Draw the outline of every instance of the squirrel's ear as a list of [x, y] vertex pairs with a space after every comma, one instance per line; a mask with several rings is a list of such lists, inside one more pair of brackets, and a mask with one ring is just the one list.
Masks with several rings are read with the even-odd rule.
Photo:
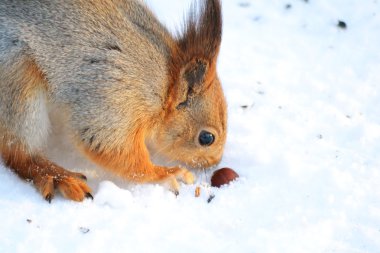
[[219, 0], [203, 0], [198, 9], [196, 5], [193, 5], [189, 13], [182, 35], [178, 36], [177, 43], [181, 58], [180, 63], [176, 66], [180, 65], [179, 78], [179, 88], [177, 85], [177, 98], [180, 102], [177, 107], [186, 106], [189, 98], [207, 87], [204, 85], [210, 85], [216, 74], [216, 59], [218, 55], [221, 41], [222, 31], [222, 22], [221, 5]]
[[209, 65], [207, 61], [200, 59], [194, 59], [183, 67], [180, 73], [180, 77], [177, 89], [177, 104], [176, 108], [179, 109], [187, 106], [190, 99], [194, 96], [198, 94], [204, 88], [206, 81], [205, 83], [206, 74], [209, 69]]
[[183, 53], [186, 61], [195, 58], [201, 58], [205, 59], [211, 63], [216, 60], [219, 50], [222, 34], [222, 20], [221, 5], [219, 0], [203, 0], [198, 9], [195, 3], [191, 8], [191, 9], [188, 15], [188, 20], [185, 22], [183, 34], [179, 36], [178, 43], [179, 47]]

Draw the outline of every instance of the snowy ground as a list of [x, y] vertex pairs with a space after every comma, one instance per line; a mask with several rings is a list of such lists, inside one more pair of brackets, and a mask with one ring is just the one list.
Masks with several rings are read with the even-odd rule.
[[[199, 198], [194, 197], [194, 186], [183, 186], [178, 198], [159, 185], [128, 185], [94, 170], [91, 164], [85, 165], [75, 153], [65, 155], [56, 149], [49, 150], [62, 164], [82, 168], [87, 175], [94, 190], [94, 201], [87, 200], [83, 203], [73, 203], [57, 196], [51, 205], [43, 200], [30, 184], [21, 181], [5, 168], [0, 167], [0, 252], [266, 252], [353, 252], [380, 252], [380, 12], [380, 1], [374, 0], [308, 0], [250, 0], [224, 0], [224, 33], [219, 65], [219, 71], [229, 105], [229, 133], [224, 159], [220, 165], [234, 168], [241, 176], [237, 182], [221, 189], [212, 189], [217, 197], [208, 205], [206, 193]], [[189, 1], [169, 0], [149, 0], [149, 4], [169, 27], [178, 26]], [[346, 30], [338, 27], [338, 20], [346, 22]]]

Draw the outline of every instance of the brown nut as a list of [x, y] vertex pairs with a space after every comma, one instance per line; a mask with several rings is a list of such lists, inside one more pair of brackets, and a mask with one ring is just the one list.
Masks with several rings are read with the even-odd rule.
[[228, 184], [232, 181], [239, 177], [239, 176], [235, 171], [230, 168], [225, 167], [225, 168], [220, 169], [215, 171], [214, 172], [211, 178], [211, 186], [215, 187], [219, 187], [223, 185]]

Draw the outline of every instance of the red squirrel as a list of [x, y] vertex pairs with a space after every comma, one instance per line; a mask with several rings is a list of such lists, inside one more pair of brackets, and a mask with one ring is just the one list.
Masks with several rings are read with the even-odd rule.
[[[219, 0], [204, 0], [192, 6], [182, 32], [174, 35], [168, 31], [142, 1], [134, 0], [12, 0], [1, 0], [0, 5], [0, 152], [5, 165], [22, 178], [31, 181], [46, 200], [51, 201], [57, 189], [65, 198], [77, 201], [92, 197], [91, 189], [87, 186], [84, 174], [72, 172], [47, 159], [41, 149], [49, 137], [50, 121], [47, 111], [51, 105], [58, 107], [58, 116], [66, 117], [65, 123], [70, 130], [71, 142], [93, 162], [127, 180], [138, 183], [169, 183], [171, 190], [177, 193], [179, 189], [178, 180], [188, 184], [194, 183], [194, 175], [187, 169], [202, 169], [211, 167], [221, 160], [226, 139], [227, 117], [226, 100], [215, 68], [221, 42], [222, 28], [221, 4]], [[150, 153], [155, 153], [178, 165], [173, 167], [157, 166], [151, 160]]]

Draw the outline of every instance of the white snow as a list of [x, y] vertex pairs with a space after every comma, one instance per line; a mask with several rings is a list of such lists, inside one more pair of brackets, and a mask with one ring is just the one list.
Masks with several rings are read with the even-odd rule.
[[[380, 2], [376, 0], [319, 0], [265, 0], [224, 0], [223, 4], [224, 20], [224, 33], [218, 68], [229, 105], [229, 134], [224, 157], [219, 167], [230, 166], [240, 174], [240, 180], [219, 189], [211, 189], [216, 196], [211, 203], [207, 203], [207, 189], [202, 189], [201, 198], [194, 198], [195, 185], [183, 185], [178, 198], [160, 185], [130, 185], [92, 168], [92, 164], [81, 163], [75, 152], [67, 149], [67, 156], [57, 147], [51, 149], [52, 156], [73, 168], [84, 169], [94, 190], [94, 200], [75, 203], [58, 196], [50, 204], [43, 200], [30, 183], [23, 182], [2, 165], [0, 169], [0, 252], [266, 252], [340, 252], [349, 253], [380, 252], [380, 11]], [[148, 3], [162, 20], [172, 29], [179, 26], [190, 1], [168, 0], [149, 0]], [[337, 27], [338, 19], [347, 23], [347, 29]]]

